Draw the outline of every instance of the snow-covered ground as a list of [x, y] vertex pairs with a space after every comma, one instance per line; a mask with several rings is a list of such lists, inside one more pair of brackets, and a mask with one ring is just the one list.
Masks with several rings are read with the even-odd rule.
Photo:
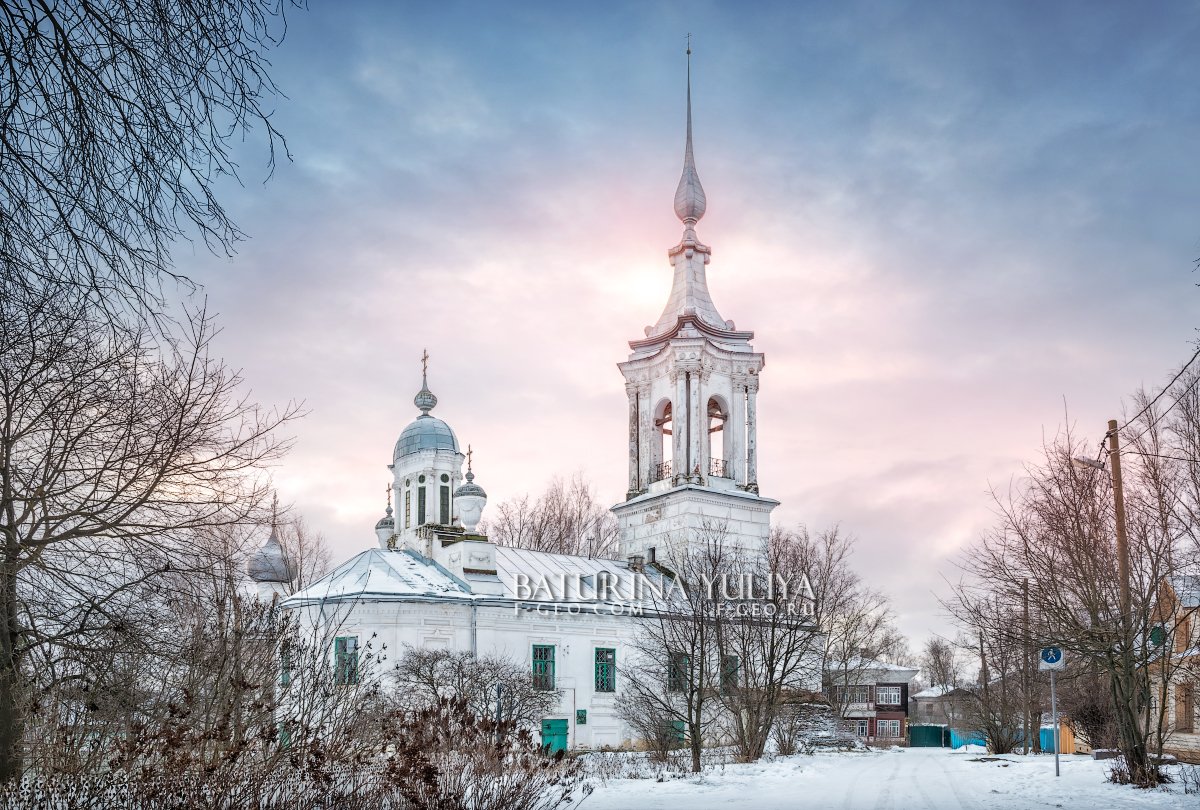
[[1005, 756], [1001, 762], [972, 761], [988, 755], [943, 749], [916, 748], [780, 758], [772, 762], [719, 767], [703, 775], [658, 782], [648, 779], [611, 780], [581, 804], [584, 810], [688, 810], [812, 808], [818, 810], [1032, 810], [1036, 808], [1079, 808], [1083, 810], [1121, 810], [1125, 808], [1200, 808], [1200, 796], [1183, 794], [1179, 783], [1163, 790], [1147, 791], [1106, 783], [1107, 763], [1080, 756], [1062, 756], [1062, 777], [1055, 779], [1053, 756]]

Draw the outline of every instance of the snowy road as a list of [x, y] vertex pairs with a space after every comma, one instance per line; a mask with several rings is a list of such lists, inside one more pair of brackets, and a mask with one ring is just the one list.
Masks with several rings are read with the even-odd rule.
[[1083, 757], [1062, 757], [1062, 777], [1055, 780], [1053, 757], [1004, 757], [1001, 762], [977, 762], [981, 755], [938, 749], [895, 749], [890, 751], [783, 758], [774, 762], [727, 766], [699, 777], [658, 783], [650, 780], [614, 780], [601, 787], [581, 805], [584, 810], [690, 810], [811, 808], [822, 810], [1040, 810], [1044, 808], [1082, 808], [1088, 810], [1123, 810], [1137, 808], [1197, 808], [1200, 797], [1182, 795], [1177, 784], [1172, 791], [1143, 791], [1105, 783], [1105, 764]]

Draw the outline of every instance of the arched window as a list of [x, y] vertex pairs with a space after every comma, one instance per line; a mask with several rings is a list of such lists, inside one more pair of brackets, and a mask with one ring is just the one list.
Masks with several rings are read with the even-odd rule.
[[715, 396], [710, 398], [707, 404], [707, 413], [709, 444], [708, 446], [709, 466], [708, 474], [713, 477], [727, 478], [731, 477], [730, 461], [730, 442], [732, 437], [726, 428], [729, 412], [728, 408], [720, 397]]
[[651, 447], [651, 480], [655, 481], [670, 478], [672, 473], [671, 467], [672, 451], [672, 403], [664, 398], [657, 406], [654, 411], [654, 432]]

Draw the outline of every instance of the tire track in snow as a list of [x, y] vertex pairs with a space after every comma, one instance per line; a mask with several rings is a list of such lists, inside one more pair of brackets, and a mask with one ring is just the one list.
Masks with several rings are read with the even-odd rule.
[[951, 791], [954, 795], [961, 810], [976, 810], [977, 806], [965, 798], [956, 784], [956, 781], [949, 768], [945, 757], [938, 757], [938, 763], [945, 777], [945, 781]]
[[[878, 798], [874, 805], [874, 810], [894, 810], [895, 806], [893, 793], [895, 783], [900, 772], [901, 763], [897, 755], [888, 753], [883, 756], [891, 756], [894, 761], [893, 766], [887, 776], [882, 779], [878, 785]], [[878, 779], [879, 768], [875, 768], [873, 775]]]

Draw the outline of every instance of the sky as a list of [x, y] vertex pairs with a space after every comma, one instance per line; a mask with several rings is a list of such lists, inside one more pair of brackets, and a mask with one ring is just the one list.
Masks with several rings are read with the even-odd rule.
[[176, 267], [200, 283], [223, 328], [216, 346], [261, 403], [303, 402], [309, 415], [292, 427], [296, 448], [272, 474], [281, 496], [326, 537], [338, 561], [375, 544], [393, 444], [411, 418], [425, 348], [439, 415], [474, 449], [475, 471], [492, 505], [579, 472], [608, 503], [624, 498], [627, 405], [618, 363], [663, 309], [672, 279], [666, 253], [682, 232], [671, 205], [683, 158], [686, 33], [691, 33], [696, 162], [709, 202], [698, 234], [713, 250], [708, 284], [721, 315], [756, 333], [754, 346], [767, 357], [758, 397], [760, 485], [780, 525], [839, 526], [857, 538], [855, 565], [865, 580], [892, 595], [899, 625], [917, 649], [932, 634], [953, 632], [937, 600], [956, 576], [955, 555], [996, 521], [990, 492], [1007, 488], [1065, 423], [1096, 442], [1139, 385], [1156, 390], [1190, 356], [1196, 337], [1200, 244], [1200, 5], [1194, 2], [714, 3], [380, 3], [312, 1], [309, 11], [293, 13], [271, 69], [282, 91], [275, 118], [292, 156], [267, 177], [264, 143], [253, 134], [237, 147], [243, 182], [224, 185], [221, 199], [249, 237], [231, 259], [182, 244]]

